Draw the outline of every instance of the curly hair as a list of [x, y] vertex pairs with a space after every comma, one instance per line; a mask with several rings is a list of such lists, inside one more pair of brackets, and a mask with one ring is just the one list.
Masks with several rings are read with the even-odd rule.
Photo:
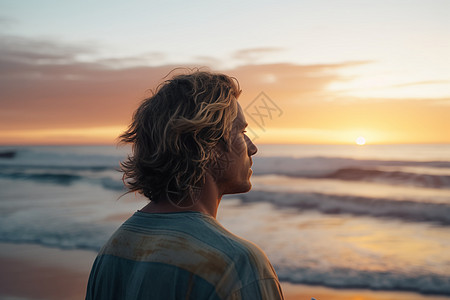
[[193, 199], [195, 192], [202, 187], [207, 170], [215, 155], [213, 149], [219, 142], [223, 142], [226, 148], [230, 148], [230, 135], [233, 121], [236, 117], [238, 112], [237, 99], [240, 94], [239, 84], [236, 79], [223, 74], [200, 71], [195, 71], [189, 74], [178, 75], [160, 84], [152, 96], [144, 100], [135, 112], [130, 126], [119, 138], [121, 143], [130, 143], [132, 147], [132, 153], [121, 165], [123, 180], [129, 192], [139, 192], [154, 202], [166, 199], [180, 206], [187, 197]]

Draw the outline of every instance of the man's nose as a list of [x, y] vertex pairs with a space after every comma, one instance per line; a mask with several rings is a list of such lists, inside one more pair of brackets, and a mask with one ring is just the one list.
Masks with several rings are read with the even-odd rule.
[[248, 152], [249, 157], [250, 156], [252, 156], [256, 154], [258, 150], [257, 146], [254, 144], [250, 138], [246, 136]]

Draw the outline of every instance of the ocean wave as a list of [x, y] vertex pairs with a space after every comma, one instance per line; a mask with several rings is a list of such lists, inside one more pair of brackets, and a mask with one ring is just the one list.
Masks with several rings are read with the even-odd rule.
[[286, 266], [284, 267], [275, 265], [280, 280], [303, 284], [319, 285], [337, 288], [354, 288], [378, 290], [409, 291], [424, 294], [450, 295], [450, 278], [439, 274], [407, 273], [409, 274], [382, 271], [384, 272], [358, 270], [347, 268], [336, 268], [328, 269], [323, 271], [319, 269], [302, 267], [302, 268]]
[[86, 168], [90, 169], [95, 168], [118, 168], [120, 161], [124, 160], [126, 156], [125, 153], [113, 153], [107, 152], [108, 148], [97, 148], [93, 147], [94, 152], [84, 152], [80, 150], [77, 152], [76, 150], [68, 148], [50, 147], [26, 147], [14, 150], [15, 155], [7, 159], [1, 159], [1, 167], [12, 166], [26, 168], [49, 168], [80, 169]]
[[316, 178], [334, 179], [352, 181], [361, 181], [378, 182], [397, 185], [409, 185], [423, 187], [442, 189], [440, 188], [450, 188], [450, 175], [443, 175], [421, 174], [398, 171], [389, 171], [373, 169], [343, 168], [329, 174], [315, 177]]
[[47, 227], [43, 226], [37, 228], [21, 225], [3, 222], [0, 232], [0, 242], [13, 243], [28, 243], [64, 249], [79, 249], [95, 251], [99, 251], [101, 247], [106, 241], [108, 236], [112, 234], [115, 227], [96, 224], [94, 227], [90, 224], [69, 222], [65, 223], [59, 222], [57, 226], [48, 225]]
[[341, 169], [350, 168], [357, 168], [359, 169], [381, 167], [417, 167], [440, 168], [450, 168], [450, 161], [419, 161], [379, 160], [361, 160], [349, 158], [331, 157], [306, 157], [302, 158], [284, 157], [254, 157], [254, 164], [252, 168], [255, 174], [262, 175], [273, 174], [277, 175], [298, 176], [324, 176]]
[[[393, 185], [400, 185], [426, 187], [430, 188], [445, 189], [450, 188], [450, 162], [446, 161], [396, 161], [374, 160], [359, 160], [347, 158], [319, 157], [298, 158], [284, 157], [263, 157], [254, 159], [254, 164], [252, 168], [255, 175], [277, 175], [301, 178], [322, 179], [333, 179], [349, 181], [358, 181], [375, 182]], [[449, 173], [435, 174], [430, 174], [423, 170], [429, 171], [435, 169], [447, 171]], [[402, 168], [420, 168], [420, 171], [414, 172], [403, 171]]]
[[388, 199], [372, 198], [349, 195], [334, 195], [318, 193], [287, 193], [260, 191], [252, 191], [245, 194], [235, 195], [234, 197], [240, 198], [243, 202], [258, 202], [262, 201], [271, 203], [278, 207], [293, 207], [305, 210], [316, 210], [322, 213], [329, 214], [350, 214], [358, 216], [368, 216], [378, 218], [393, 218], [407, 221], [418, 222], [432, 222], [444, 225], [450, 225], [450, 205], [439, 203], [430, 203], [407, 201], [395, 201]]
[[110, 170], [117, 170], [120, 168], [112, 166], [108, 164], [98, 165], [56, 165], [48, 165], [36, 163], [30, 164], [19, 164], [0, 164], [0, 169], [2, 173], [9, 170], [19, 170], [23, 171], [32, 170], [57, 170], [67, 172], [89, 171], [96, 172], [100, 172]]
[[42, 173], [32, 174], [21, 172], [12, 172], [10, 173], [0, 173], [0, 177], [4, 178], [13, 179], [30, 180], [40, 182], [48, 182], [57, 184], [62, 185], [69, 185], [77, 181], [82, 179], [84, 177], [78, 175], [61, 173], [62, 174], [54, 173]]
[[102, 187], [109, 190], [120, 191], [125, 191], [126, 189], [123, 182], [120, 180], [113, 179], [109, 177], [102, 177], [104, 178], [100, 178], [99, 181], [101, 183]]
[[77, 182], [85, 182], [91, 184], [97, 184], [108, 190], [119, 191], [125, 191], [124, 183], [120, 180], [105, 176], [101, 177], [95, 176], [91, 176], [71, 171], [71, 172], [65, 169], [66, 172], [56, 172], [59, 170], [45, 170], [44, 172], [40, 169], [41, 172], [19, 171], [10, 171], [4, 170], [0, 171], [0, 178], [3, 178], [11, 180], [25, 180], [43, 183], [48, 183], [65, 186], [73, 184]]

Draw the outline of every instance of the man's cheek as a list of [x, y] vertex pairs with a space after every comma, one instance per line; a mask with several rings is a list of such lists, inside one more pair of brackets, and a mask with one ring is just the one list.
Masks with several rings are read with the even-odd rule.
[[240, 137], [236, 137], [232, 144], [232, 152], [239, 156], [245, 153], [246, 149], [246, 143], [244, 138]]

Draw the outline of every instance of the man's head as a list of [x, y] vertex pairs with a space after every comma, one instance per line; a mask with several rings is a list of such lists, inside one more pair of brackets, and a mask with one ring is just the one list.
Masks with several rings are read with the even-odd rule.
[[[133, 144], [133, 153], [121, 166], [129, 192], [138, 191], [154, 202], [168, 199], [179, 204], [188, 197], [192, 198], [196, 190], [202, 187], [207, 172], [214, 172], [219, 150], [227, 154], [228, 160], [234, 164], [242, 162], [250, 169], [251, 159], [239, 160], [232, 153], [245, 148], [248, 153], [256, 153], [256, 147], [239, 144], [243, 137], [235, 134], [239, 126], [246, 122], [237, 101], [240, 91], [237, 81], [223, 74], [197, 71], [186, 75], [178, 75], [160, 85], [153, 96], [144, 100], [135, 113], [129, 129], [120, 136], [121, 142]], [[225, 179], [232, 174], [228, 171], [215, 178], [219, 181], [227, 182], [228, 189], [225, 193], [234, 192], [231, 178]], [[247, 175], [239, 174], [239, 178], [247, 176], [246, 180], [249, 182], [248, 169]], [[245, 141], [250, 140], [245, 136]]]

